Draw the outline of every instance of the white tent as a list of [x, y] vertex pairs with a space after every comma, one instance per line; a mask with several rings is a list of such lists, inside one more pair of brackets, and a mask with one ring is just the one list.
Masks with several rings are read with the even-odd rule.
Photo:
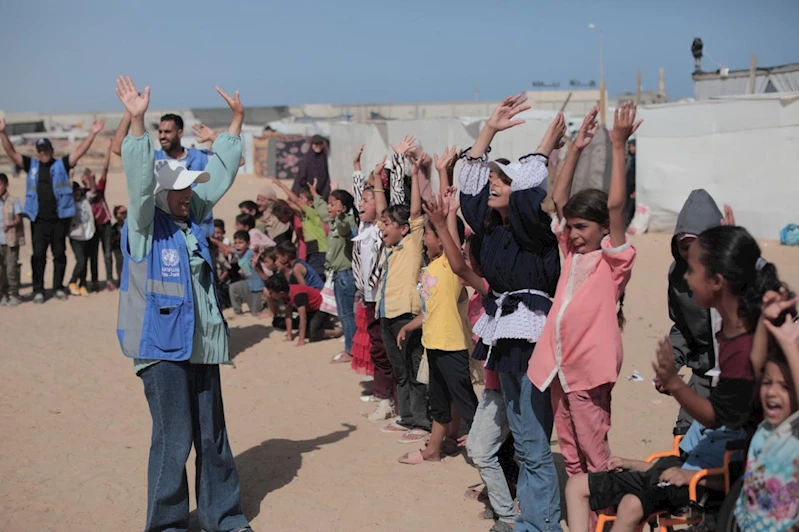
[[799, 211], [795, 205], [799, 196], [799, 148], [799, 93], [758, 95], [690, 103], [661, 105], [638, 110], [644, 122], [637, 134], [637, 201], [651, 208], [650, 230], [667, 230], [673, 228], [678, 213], [690, 191], [704, 187], [720, 205], [727, 203], [734, 207], [737, 222], [757, 237], [775, 239], [786, 224], [799, 222]]

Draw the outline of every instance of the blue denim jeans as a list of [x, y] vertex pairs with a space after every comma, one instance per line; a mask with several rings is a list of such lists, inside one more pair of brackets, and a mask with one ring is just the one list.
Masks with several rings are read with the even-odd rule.
[[339, 271], [333, 273], [334, 284], [334, 290], [338, 315], [342, 324], [345, 343], [345, 351], [352, 355], [353, 339], [356, 331], [355, 314], [355, 301], [356, 287], [353, 273], [351, 269]]
[[195, 489], [197, 496], [197, 515], [202, 528], [210, 532], [224, 532], [248, 526], [248, 522], [240, 510], [240, 485], [226, 431], [218, 366], [162, 361], [145, 369], [140, 373], [153, 422], [153, 428], [148, 469], [148, 496], [146, 532], [186, 532], [189, 524], [189, 490], [185, 465], [193, 444], [196, 452], [196, 468]]
[[550, 441], [553, 427], [553, 417], [549, 390], [542, 393], [535, 387], [525, 373], [500, 373], [499, 376], [506, 405], [509, 425], [515, 441], [515, 449], [520, 468], [517, 490], [521, 513], [516, 518], [515, 532], [538, 532], [561, 531], [560, 518], [560, 494], [557, 474], [552, 454]]
[[516, 520], [516, 514], [514, 504], [506, 478], [497, 454], [507, 438], [510, 431], [508, 424], [505, 403], [501, 392], [497, 390], [484, 389], [468, 436], [466, 445], [468, 454], [476, 466], [485, 485], [491, 506], [500, 521], [512, 523]]

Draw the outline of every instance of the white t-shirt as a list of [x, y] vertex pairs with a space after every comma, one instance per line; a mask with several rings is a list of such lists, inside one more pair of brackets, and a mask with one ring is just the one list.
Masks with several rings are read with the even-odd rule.
[[84, 198], [83, 200], [75, 202], [76, 212], [71, 221], [70, 234], [70, 238], [77, 241], [88, 241], [95, 235], [95, 222], [93, 212], [88, 198]]

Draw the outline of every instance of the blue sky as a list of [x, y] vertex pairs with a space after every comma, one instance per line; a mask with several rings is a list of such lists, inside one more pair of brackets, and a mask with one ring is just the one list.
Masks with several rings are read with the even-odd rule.
[[[753, 53], [763, 67], [799, 61], [799, 0], [622, 1], [455, 0], [327, 0], [283, 1], [137, 0], [133, 2], [89, 0], [0, 0], [0, 109], [7, 111], [69, 112], [120, 109], [113, 91], [115, 77], [121, 73], [131, 74], [138, 85], [151, 85], [153, 109], [223, 105], [213, 90], [215, 83], [230, 91], [240, 89], [245, 105], [443, 101], [473, 100], [476, 83], [482, 100], [498, 99], [510, 93], [530, 89], [532, 80], [559, 81], [564, 89], [570, 79], [598, 80], [598, 34], [586, 27], [591, 21], [603, 29], [606, 82], [611, 95], [635, 89], [636, 70], [642, 69], [644, 90], [656, 89], [658, 67], [666, 68], [667, 89], [671, 97], [692, 96], [690, 44], [695, 36], [703, 38], [707, 55], [733, 69], [747, 69]], [[719, 68], [705, 56], [705, 70]]]

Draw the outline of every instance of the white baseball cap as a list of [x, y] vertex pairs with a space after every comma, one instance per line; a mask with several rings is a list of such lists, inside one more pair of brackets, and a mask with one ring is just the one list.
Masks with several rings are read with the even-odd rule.
[[183, 190], [190, 187], [195, 184], [204, 183], [210, 181], [210, 174], [205, 171], [192, 171], [188, 170], [179, 162], [175, 160], [159, 160], [155, 162], [155, 172], [156, 184], [154, 194], [162, 190]]
[[520, 163], [516, 162], [506, 165], [495, 161], [491, 161], [488, 166], [496, 166], [495, 170], [498, 169], [507, 176], [511, 181], [515, 180], [517, 176], [517, 172], [521, 165]]

